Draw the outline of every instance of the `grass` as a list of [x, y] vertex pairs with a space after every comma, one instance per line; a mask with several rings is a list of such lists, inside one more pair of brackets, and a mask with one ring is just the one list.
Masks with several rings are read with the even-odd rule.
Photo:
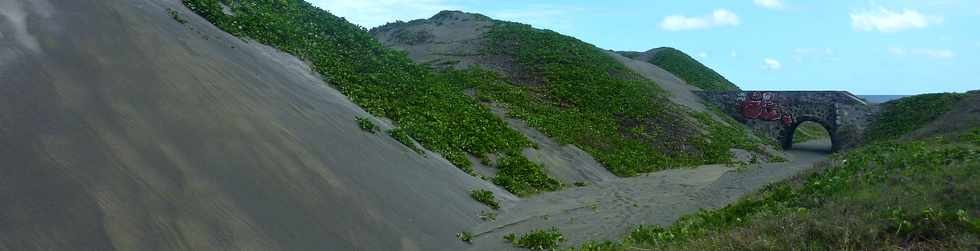
[[[472, 165], [466, 155], [472, 155], [482, 159], [491, 154], [518, 152], [525, 148], [535, 146], [527, 138], [510, 128], [477, 101], [465, 95], [459, 81], [474, 77], [467, 75], [449, 75], [433, 71], [429, 67], [413, 63], [404, 53], [385, 48], [370, 36], [365, 29], [301, 0], [182, 0], [185, 6], [227, 32], [240, 37], [247, 37], [281, 50], [311, 63], [311, 68], [322, 75], [325, 81], [339, 90], [362, 108], [375, 115], [391, 119], [399, 128], [391, 135], [415, 151], [421, 151], [409, 138], [413, 139], [426, 148], [440, 154], [457, 167], [472, 174]], [[222, 3], [228, 6], [235, 15], [227, 15], [222, 12]], [[533, 187], [532, 191], [544, 191], [554, 187]], [[528, 191], [515, 191], [524, 194]]]
[[504, 239], [510, 242], [515, 246], [532, 250], [550, 250], [557, 249], [560, 243], [564, 242], [565, 240], [563, 236], [556, 227], [545, 230], [537, 230], [524, 234], [519, 237], [514, 233], [504, 236]]
[[740, 90], [737, 86], [713, 70], [681, 51], [673, 48], [660, 48], [656, 53], [649, 61], [651, 63], [663, 69], [672, 73], [689, 84], [707, 91], [729, 91]]
[[884, 104], [883, 110], [869, 128], [867, 133], [869, 141], [877, 141], [895, 139], [921, 128], [933, 121], [952, 109], [952, 106], [963, 98], [966, 94], [948, 93], [941, 93], [937, 94], [927, 94], [908, 97], [893, 101]]
[[579, 250], [627, 250], [635, 248], [663, 250], [770, 250], [793, 249], [830, 250], [888, 250], [903, 249], [926, 250], [975, 250], [980, 247], [980, 146], [980, 128], [964, 136], [916, 141], [889, 141], [877, 143], [835, 156], [835, 163], [791, 180], [775, 184], [722, 209], [701, 212], [681, 219], [669, 227], [642, 226], [635, 229], [621, 242], [596, 242], [581, 246]]
[[486, 190], [474, 190], [470, 192], [470, 196], [475, 200], [482, 203], [495, 210], [500, 208], [499, 204], [494, 195], [493, 192]]
[[360, 117], [355, 118], [355, 119], [359, 127], [363, 130], [370, 133], [376, 133], [380, 130], [379, 129], [372, 121], [366, 118]]

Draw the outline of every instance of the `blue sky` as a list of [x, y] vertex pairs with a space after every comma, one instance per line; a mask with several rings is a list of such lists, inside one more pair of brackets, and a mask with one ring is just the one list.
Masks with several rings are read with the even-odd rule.
[[370, 28], [390, 21], [428, 18], [440, 10], [449, 9], [481, 13], [498, 19], [522, 22], [570, 35], [605, 49], [642, 51], [661, 46], [675, 47], [689, 53], [745, 89], [762, 90], [845, 90], [861, 95], [888, 94], [913, 94], [937, 92], [958, 92], [980, 88], [980, 0], [805, 1], [801, 0], [694, 0], [678, 1], [656, 0], [593, 1], [579, 0], [500, 0], [490, 1], [468, 0], [307, 0], [355, 23]]

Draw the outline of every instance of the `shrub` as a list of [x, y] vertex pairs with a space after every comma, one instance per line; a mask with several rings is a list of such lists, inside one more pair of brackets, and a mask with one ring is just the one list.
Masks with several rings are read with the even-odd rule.
[[518, 237], [513, 234], [506, 235], [504, 239], [509, 241], [517, 247], [526, 248], [532, 250], [552, 250], [558, 248], [559, 244], [565, 241], [563, 236], [556, 227], [546, 230], [536, 230]]
[[378, 132], [379, 128], [370, 120], [366, 118], [360, 117], [356, 117], [356, 121], [361, 129], [365, 131], [370, 133], [374, 133]]
[[472, 233], [466, 231], [462, 231], [464, 232], [457, 233], [457, 238], [464, 242], [471, 243], [473, 235], [472, 234]]
[[491, 180], [494, 184], [498, 185], [519, 196], [526, 196], [546, 191], [554, 191], [560, 189], [562, 186], [560, 182], [548, 176], [540, 165], [535, 164], [518, 154], [509, 154], [498, 160], [498, 165], [499, 173]]
[[493, 192], [485, 190], [474, 190], [470, 192], [470, 196], [474, 199], [488, 206], [493, 209], [499, 209], [499, 204], [495, 198]]

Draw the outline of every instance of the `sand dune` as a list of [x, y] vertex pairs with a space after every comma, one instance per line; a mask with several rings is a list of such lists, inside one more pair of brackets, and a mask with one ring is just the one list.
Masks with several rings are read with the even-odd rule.
[[[365, 133], [358, 128], [353, 118], [368, 115], [314, 75], [298, 60], [264, 46], [228, 36], [184, 8], [178, 1], [130, 0], [73, 1], [0, 0], [0, 117], [0, 250], [425, 250], [456, 249], [462, 245], [453, 234], [478, 222], [478, 213], [486, 208], [467, 197], [469, 188], [498, 189], [461, 172], [437, 156], [420, 156], [384, 135]], [[167, 13], [172, 8], [189, 23], [180, 24]]]

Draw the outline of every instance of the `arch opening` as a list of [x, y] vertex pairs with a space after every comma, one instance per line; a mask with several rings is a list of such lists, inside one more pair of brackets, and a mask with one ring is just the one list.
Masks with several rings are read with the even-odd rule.
[[834, 152], [835, 146], [834, 133], [830, 126], [817, 120], [811, 119], [806, 119], [798, 122], [789, 127], [783, 140], [784, 149], [793, 149], [824, 152]]

